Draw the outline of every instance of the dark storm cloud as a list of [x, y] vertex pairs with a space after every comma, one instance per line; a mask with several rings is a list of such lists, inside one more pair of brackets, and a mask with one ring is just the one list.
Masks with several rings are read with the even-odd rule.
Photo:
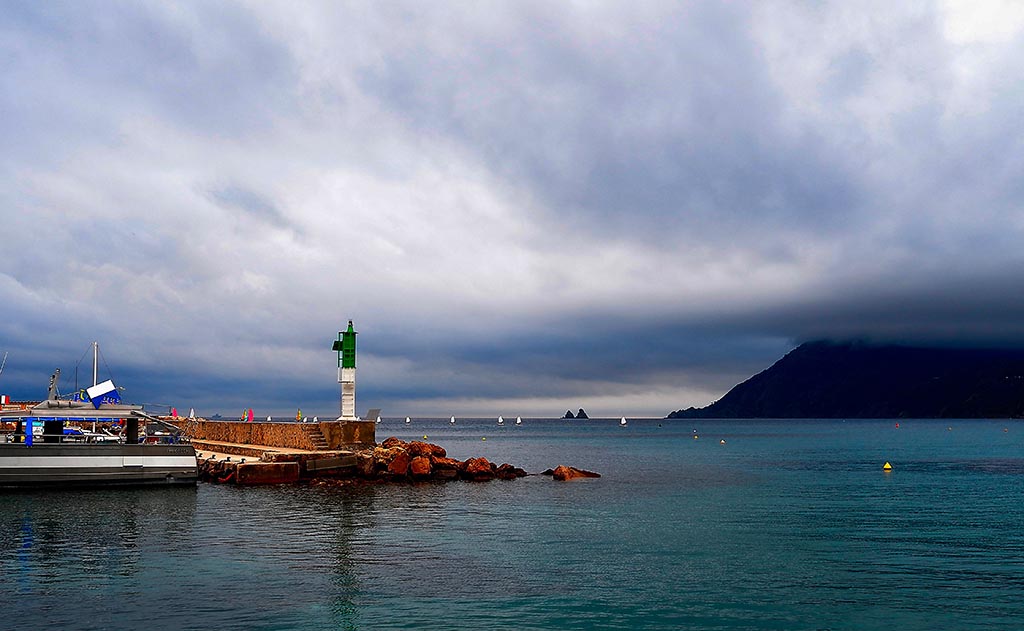
[[247, 404], [278, 413], [309, 402], [326, 412], [336, 404], [333, 359], [324, 340], [349, 316], [361, 327], [360, 400], [443, 415], [457, 405], [484, 412], [492, 399], [554, 412], [581, 398], [618, 410], [617, 399], [655, 413], [706, 402], [803, 340], [826, 337], [965, 344], [1020, 344], [1024, 339], [1020, 243], [1024, 241], [1024, 141], [1018, 129], [1023, 41], [1019, 14], [987, 21], [954, 6], [828, 3], [500, 3], [455, 8], [422, 4], [14, 3], [0, 15], [0, 211], [7, 237], [24, 247], [5, 250], [0, 350], [15, 350], [0, 387], [29, 387], [28, 374], [68, 365], [67, 350], [101, 337], [143, 400], [174, 404], [186, 398], [228, 413]]
[[534, 6], [528, 18], [513, 19], [508, 30], [449, 46], [425, 47], [401, 51], [364, 72], [362, 84], [378, 95], [384, 108], [398, 108], [418, 125], [459, 139], [493, 168], [542, 198], [556, 222], [605, 235], [620, 233], [661, 241], [688, 227], [718, 239], [743, 229], [743, 222], [791, 224], [807, 230], [840, 229], [858, 204], [858, 175], [843, 152], [814, 129], [785, 129], [785, 98], [772, 81], [750, 32], [752, 17], [739, 5], [693, 2], [650, 23], [619, 14], [610, 29], [618, 39], [608, 48], [578, 35], [584, 16], [560, 5]]

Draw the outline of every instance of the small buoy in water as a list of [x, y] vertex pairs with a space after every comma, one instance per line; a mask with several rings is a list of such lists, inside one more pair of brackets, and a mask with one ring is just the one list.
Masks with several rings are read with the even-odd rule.
[[428, 438], [427, 434], [426, 436], [425, 434], [423, 437], [424, 440], [427, 440]]
[[895, 428], [897, 428], [897, 430], [900, 426], [898, 422], [896, 423], [895, 424]]
[[1008, 428], [1004, 428], [1003, 431], [1004, 433], [1008, 432]]
[[952, 428], [950, 425], [948, 428], [947, 426], [947, 431], [951, 431], [952, 429]]
[[883, 468], [882, 466], [883, 471], [890, 471], [892, 470], [892, 466], [888, 461], [884, 463]]
[[726, 440], [725, 439], [721, 439], [719, 443], [723, 445], [726, 444]]
[[700, 437], [696, 434], [694, 434], [693, 437], [694, 440], [698, 439]]
[[486, 437], [482, 437], [481, 439], [482, 441], [486, 441]]

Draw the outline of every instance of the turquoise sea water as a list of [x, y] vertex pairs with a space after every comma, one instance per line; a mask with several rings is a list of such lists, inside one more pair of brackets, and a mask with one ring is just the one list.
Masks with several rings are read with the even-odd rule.
[[299, 487], [239, 488], [201, 484], [198, 488], [0, 494], [0, 629], [750, 629], [807, 630], [1024, 629], [1024, 423], [1017, 421], [891, 421], [633, 421], [623, 429], [613, 420], [568, 421], [526, 419], [523, 426], [498, 427], [493, 420], [416, 420], [411, 425], [387, 420], [378, 427], [378, 437], [422, 438], [424, 434], [460, 459], [480, 455], [538, 472], [561, 463], [599, 471], [603, 478], [560, 483], [539, 475], [507, 482], [367, 486], [330, 489]]

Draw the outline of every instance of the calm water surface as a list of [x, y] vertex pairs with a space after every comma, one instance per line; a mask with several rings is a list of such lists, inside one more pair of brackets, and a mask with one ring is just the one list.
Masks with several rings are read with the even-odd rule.
[[457, 459], [480, 455], [536, 472], [562, 463], [599, 471], [603, 478], [560, 484], [540, 475], [509, 482], [388, 485], [333, 489], [294, 487], [236, 488], [201, 484], [198, 488], [0, 494], [0, 628], [19, 629], [750, 629], [807, 630], [1024, 629], [1024, 423], [1015, 421], [892, 421], [633, 421], [623, 429], [613, 420], [567, 421], [526, 419], [522, 427], [462, 418], [454, 428], [445, 420], [383, 421], [377, 438], [394, 435], [440, 443]]

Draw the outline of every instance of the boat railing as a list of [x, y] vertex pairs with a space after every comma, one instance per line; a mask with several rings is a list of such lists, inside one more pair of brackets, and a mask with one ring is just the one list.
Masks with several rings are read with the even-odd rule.
[[[123, 443], [125, 439], [121, 436], [106, 434], [79, 434], [75, 433], [69, 434], [57, 434], [33, 433], [32, 444], [55, 444], [112, 443]], [[23, 433], [17, 433], [13, 431], [0, 432], [0, 444], [18, 443], [25, 444], [25, 437]]]

